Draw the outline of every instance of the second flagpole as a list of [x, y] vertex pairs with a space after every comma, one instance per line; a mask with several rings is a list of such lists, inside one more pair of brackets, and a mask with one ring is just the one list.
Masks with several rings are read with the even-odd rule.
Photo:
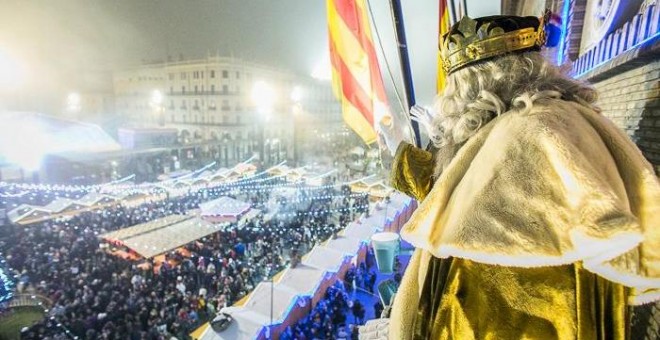
[[[401, 4], [400, 0], [390, 0], [391, 11], [397, 42], [399, 59], [405, 91], [405, 98], [408, 112], [404, 112], [410, 119], [409, 112], [416, 102], [409, 56], [408, 52]], [[421, 137], [418, 122], [410, 120], [410, 121], [414, 135], [414, 139], [416, 146], [421, 148]]]

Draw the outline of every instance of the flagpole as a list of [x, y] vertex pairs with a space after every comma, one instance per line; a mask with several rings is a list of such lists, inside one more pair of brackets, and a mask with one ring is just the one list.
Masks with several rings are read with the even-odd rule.
[[[405, 98], [407, 105], [408, 112], [404, 112], [409, 118], [409, 111], [415, 104], [415, 96], [409, 57], [406, 38], [401, 4], [400, 0], [390, 0], [391, 13], [393, 20], [396, 37], [397, 41], [399, 58], [405, 91]], [[421, 149], [421, 140], [418, 123], [415, 121], [411, 120], [411, 125], [413, 130], [415, 145]]]
[[458, 20], [456, 12], [455, 4], [454, 0], [448, 0], [447, 3], [449, 12], [450, 22], [450, 26], [458, 22]]

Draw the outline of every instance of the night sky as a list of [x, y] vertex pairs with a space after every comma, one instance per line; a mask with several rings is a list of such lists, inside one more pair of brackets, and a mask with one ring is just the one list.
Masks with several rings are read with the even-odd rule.
[[[325, 0], [205, 0], [201, 1], [141, 0], [0, 0], [0, 52], [20, 61], [26, 74], [22, 90], [35, 96], [58, 97], [70, 91], [112, 91], [108, 76], [110, 71], [136, 65], [146, 61], [165, 60], [169, 54], [176, 60], [182, 55], [186, 58], [200, 58], [210, 54], [231, 55], [308, 75], [327, 52], [327, 40]], [[437, 0], [403, 0], [403, 4], [418, 101], [430, 103], [434, 91], [437, 36]], [[398, 65], [389, 10], [389, 2], [385, 0], [371, 0], [377, 25], [384, 43], [388, 59], [398, 76]], [[471, 16], [496, 14], [499, 10], [499, 1], [481, 1], [473, 0], [468, 3]], [[385, 75], [386, 86], [391, 87], [390, 79]]]

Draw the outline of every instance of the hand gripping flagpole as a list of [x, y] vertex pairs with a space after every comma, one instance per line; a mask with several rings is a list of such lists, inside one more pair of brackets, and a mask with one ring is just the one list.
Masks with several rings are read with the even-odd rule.
[[405, 90], [405, 99], [407, 106], [407, 110], [405, 113], [410, 121], [413, 130], [415, 145], [421, 148], [421, 140], [418, 122], [410, 119], [410, 110], [416, 103], [409, 57], [401, 4], [400, 0], [390, 0], [390, 4], [398, 48], [398, 53]]

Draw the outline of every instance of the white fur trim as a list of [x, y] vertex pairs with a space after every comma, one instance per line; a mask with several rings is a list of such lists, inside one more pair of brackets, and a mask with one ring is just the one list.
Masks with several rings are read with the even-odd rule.
[[630, 297], [628, 303], [630, 305], [637, 306], [655, 302], [659, 300], [660, 300], [660, 291], [656, 290], [650, 292], [639, 294], [641, 295], [635, 295]]
[[604, 263], [592, 263], [586, 259], [584, 262], [584, 268], [610, 281], [618, 283], [628, 287], [632, 287], [640, 289], [660, 288], [660, 279], [641, 276], [634, 273], [618, 271], [613, 267]]
[[574, 242], [575, 250], [565, 252], [560, 256], [554, 256], [534, 253], [508, 254], [501, 252], [487, 252], [468, 249], [451, 245], [442, 245], [434, 250], [425, 248], [426, 243], [404, 234], [404, 240], [418, 247], [423, 248], [439, 258], [458, 257], [486, 264], [529, 268], [534, 267], [554, 266], [570, 264], [579, 261], [589, 261], [593, 264], [603, 262], [616, 257], [636, 247], [644, 239], [642, 234], [635, 232], [625, 232], [608, 239], [599, 239], [588, 237], [580, 232], [571, 232], [571, 238]]

